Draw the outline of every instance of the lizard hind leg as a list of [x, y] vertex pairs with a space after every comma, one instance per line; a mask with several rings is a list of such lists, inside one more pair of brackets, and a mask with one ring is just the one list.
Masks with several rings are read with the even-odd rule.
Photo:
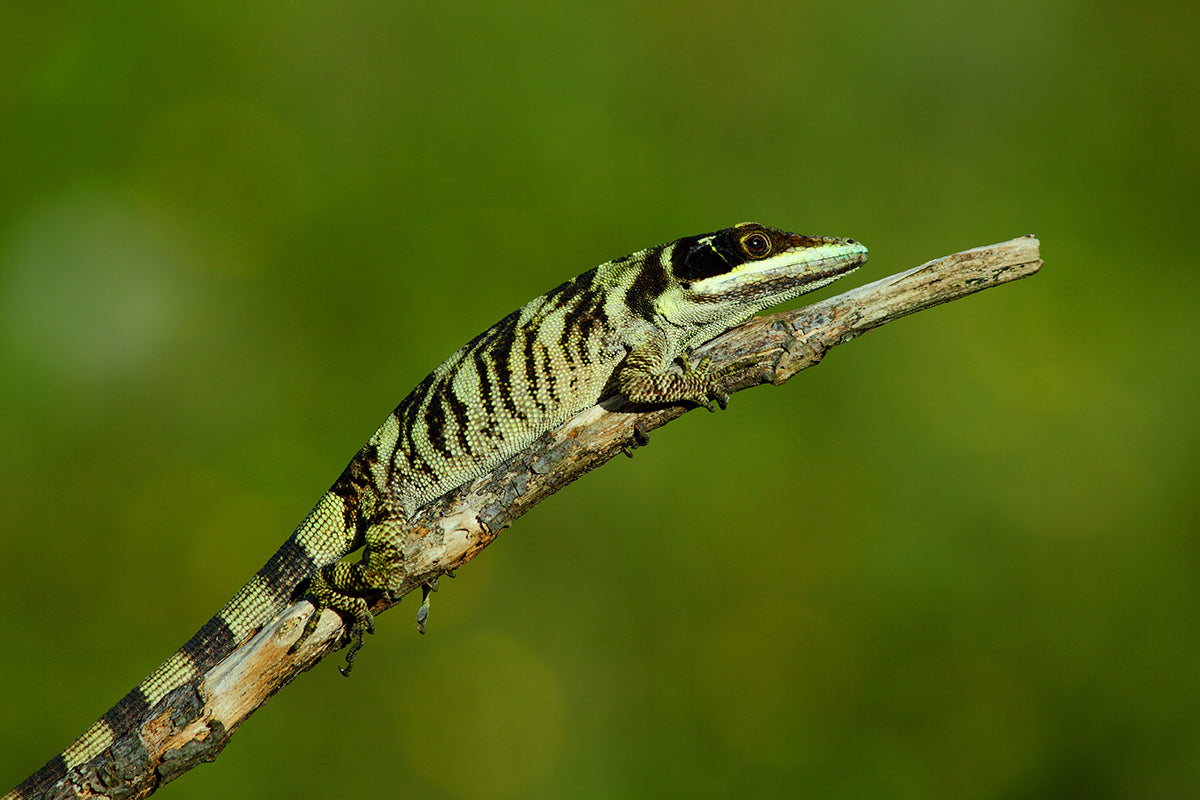
[[305, 596], [315, 608], [298, 640], [290, 648], [293, 653], [315, 630], [323, 610], [327, 608], [336, 612], [343, 618], [350, 643], [346, 666], [339, 668], [343, 675], [349, 676], [355, 659], [363, 644], [365, 635], [374, 633], [374, 616], [370, 610], [371, 602], [385, 594], [392, 588], [402, 556], [395, 536], [396, 524], [383, 523], [370, 525], [365, 534], [366, 543], [361, 559], [356, 562], [342, 562], [325, 567], [314, 575]]

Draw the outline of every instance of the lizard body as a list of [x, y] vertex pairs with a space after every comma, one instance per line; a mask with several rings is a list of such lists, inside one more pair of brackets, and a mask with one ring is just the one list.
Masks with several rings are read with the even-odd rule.
[[[398, 405], [279, 550], [234, 597], [187, 642], [68, 747], [1, 800], [31, 800], [48, 792], [74, 768], [93, 760], [129, 731], [168, 693], [195, 682], [293, 601], [308, 596], [317, 607], [302, 638], [308, 634], [325, 606], [346, 616], [352, 642], [348, 665], [374, 624], [366, 600], [387, 587], [388, 570], [376, 556], [395, 547], [389, 534], [415, 510], [497, 466], [542, 435], [606, 396], [619, 393], [636, 403], [694, 402], [712, 409], [711, 400], [725, 402], [705, 361], [694, 369], [686, 359], [692, 348], [743, 322], [754, 313], [824, 285], [856, 269], [866, 258], [866, 248], [850, 239], [800, 236], [750, 222], [716, 232], [687, 237], [602, 264], [524, 305], [476, 337], [436, 368]], [[339, 563], [345, 555], [365, 545], [364, 559], [356, 564]], [[684, 363], [682, 374], [672, 369], [676, 359]]]

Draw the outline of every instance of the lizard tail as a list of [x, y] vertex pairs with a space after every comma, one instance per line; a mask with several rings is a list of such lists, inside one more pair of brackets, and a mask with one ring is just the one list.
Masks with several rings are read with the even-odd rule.
[[69, 746], [0, 800], [34, 800], [68, 775], [69, 771], [94, 759], [133, 729], [158, 702], [178, 688], [191, 685], [291, 603], [298, 586], [320, 569], [336, 562], [354, 547], [355, 527], [346, 503], [335, 488], [326, 494], [289, 538], [248, 583], [182, 646], [112, 707]]

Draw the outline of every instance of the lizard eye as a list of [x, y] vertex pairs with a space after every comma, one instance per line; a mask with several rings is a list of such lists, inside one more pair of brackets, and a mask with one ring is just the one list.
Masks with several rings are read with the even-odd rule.
[[747, 235], [741, 239], [741, 245], [745, 252], [752, 258], [762, 258], [769, 254], [772, 248], [771, 240], [764, 233], [756, 232]]

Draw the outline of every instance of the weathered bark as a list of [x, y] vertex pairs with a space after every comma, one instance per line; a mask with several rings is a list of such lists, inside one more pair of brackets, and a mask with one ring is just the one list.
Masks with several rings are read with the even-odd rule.
[[[97, 760], [72, 772], [60, 796], [143, 797], [199, 763], [214, 760], [238, 726], [279, 689], [326, 656], [345, 632], [338, 614], [326, 610], [314, 634], [294, 653], [288, 652], [314, 609], [303, 600], [285, 611], [205, 676], [197, 693], [192, 686], [175, 691], [151, 711], [138, 728]], [[576, 416], [488, 474], [421, 509], [398, 539], [402, 556], [392, 594], [374, 605], [377, 613], [398, 602], [402, 596], [469, 562], [515, 520], [552, 494], [610, 458], [636, 446], [642, 435], [692, 410], [690, 406], [633, 407], [616, 397]], [[828, 349], [897, 318], [1035, 273], [1041, 267], [1037, 238], [1028, 236], [950, 255], [800, 309], [751, 320], [699, 349], [698, 354], [711, 356], [714, 370], [726, 367], [723, 389], [731, 393], [764, 383], [782, 384], [798, 372], [819, 362]]]

